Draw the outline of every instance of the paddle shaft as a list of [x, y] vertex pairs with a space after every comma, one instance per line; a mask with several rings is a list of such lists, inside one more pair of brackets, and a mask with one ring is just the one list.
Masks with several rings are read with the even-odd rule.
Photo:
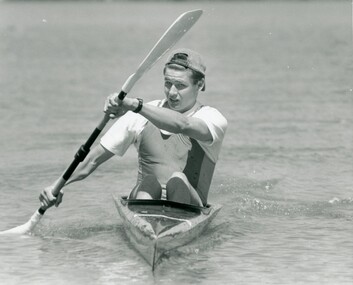
[[[79, 149], [76, 153], [73, 160], [60, 179], [56, 183], [51, 193], [56, 197], [67, 181], [71, 176], [79, 164], [83, 161], [90, 151], [90, 148], [106, 125], [110, 119], [109, 114], [106, 114], [91, 134], [87, 140]], [[42, 216], [46, 210], [41, 207], [37, 210]], [[119, 95], [124, 96], [123, 98], [127, 95], [122, 90]]]

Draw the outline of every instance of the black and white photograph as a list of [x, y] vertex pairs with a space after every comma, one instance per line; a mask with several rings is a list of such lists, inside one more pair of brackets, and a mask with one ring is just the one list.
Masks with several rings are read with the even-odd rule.
[[0, 0], [0, 285], [110, 285], [115, 284], [172, 285], [191, 284], [292, 285], [297, 284], [338, 285], [353, 284], [353, 0], [11, 0]]

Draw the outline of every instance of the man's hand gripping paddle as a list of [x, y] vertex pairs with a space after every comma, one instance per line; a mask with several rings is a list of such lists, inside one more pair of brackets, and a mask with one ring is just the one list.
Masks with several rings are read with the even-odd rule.
[[[135, 84], [143, 75], [147, 71], [186, 33], [190, 30], [191, 27], [195, 24], [202, 14], [202, 10], [195, 10], [186, 12], [179, 16], [162, 36], [139, 66], [135, 73], [129, 76], [129, 77], [123, 85], [119, 94], [119, 99], [123, 100], [127, 94], [133, 87]], [[85, 144], [82, 145], [75, 155], [74, 159], [62, 176], [56, 183], [52, 191], [53, 196], [57, 196], [65, 184], [77, 167], [85, 158], [89, 152], [92, 145], [110, 119], [109, 114], [105, 114], [104, 118], [100, 122], [88, 139]], [[28, 221], [24, 224], [8, 230], [0, 232], [0, 234], [24, 234], [32, 231], [48, 208], [43, 206], [36, 211]]]

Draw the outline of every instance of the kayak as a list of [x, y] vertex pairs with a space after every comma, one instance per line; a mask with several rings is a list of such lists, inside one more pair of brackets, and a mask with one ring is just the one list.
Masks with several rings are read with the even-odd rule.
[[190, 242], [201, 234], [221, 209], [221, 205], [208, 205], [204, 207], [183, 204], [175, 202], [163, 200], [133, 200], [129, 199], [125, 196], [117, 198], [114, 198], [117, 209], [122, 219], [124, 228], [127, 236], [134, 247], [148, 263], [152, 266], [152, 271], [158, 265], [163, 255], [170, 251]]

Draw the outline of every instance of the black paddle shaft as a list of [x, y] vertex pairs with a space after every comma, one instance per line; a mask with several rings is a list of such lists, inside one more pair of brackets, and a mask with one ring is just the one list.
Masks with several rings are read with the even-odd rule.
[[124, 100], [125, 96], [126, 98], [127, 93], [123, 91], [121, 91], [118, 96], [118, 97], [120, 100]]
[[[72, 162], [66, 170], [63, 175], [60, 182], [56, 185], [57, 191], [59, 192], [62, 187], [63, 187], [65, 183], [71, 176], [79, 164], [83, 161], [90, 151], [90, 148], [106, 125], [109, 120], [110, 119], [109, 114], [105, 114], [104, 118], [102, 120], [97, 127], [96, 127], [87, 140], [79, 149], [76, 153]], [[45, 213], [46, 209], [40, 208], [38, 209], [39, 213], [43, 215]]]
[[74, 159], [63, 175], [63, 179], [67, 181], [71, 176], [79, 164], [83, 161], [90, 151], [90, 148], [94, 142], [101, 132], [102, 131], [97, 128], [95, 128], [95, 129], [92, 133], [88, 139], [85, 144], [82, 145], [76, 153], [74, 157]]
[[[90, 151], [90, 148], [97, 138], [109, 120], [109, 116], [108, 118], [106, 114], [101, 123], [97, 126], [88, 139], [85, 144], [82, 145], [76, 153], [74, 159], [63, 175], [63, 179], [66, 181], [69, 179], [79, 164], [83, 161]], [[123, 91], [121, 91], [118, 96], [120, 100], [123, 100], [126, 96], [128, 94]]]
[[69, 179], [79, 164], [83, 161], [90, 151], [90, 148], [97, 138], [109, 120], [109, 116], [106, 114], [103, 119], [97, 127], [96, 127], [87, 140], [79, 149], [76, 153], [72, 162], [63, 175], [62, 178], [66, 181]]

